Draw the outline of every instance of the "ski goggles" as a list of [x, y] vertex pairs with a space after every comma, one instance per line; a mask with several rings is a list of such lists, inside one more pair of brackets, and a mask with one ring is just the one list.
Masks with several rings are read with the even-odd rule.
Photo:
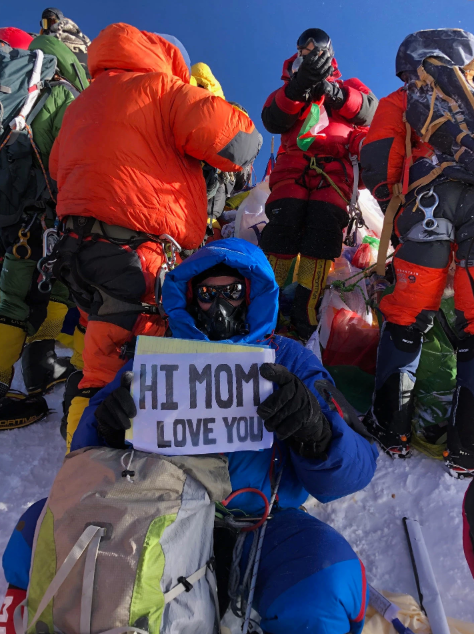
[[246, 291], [245, 284], [241, 282], [236, 282], [226, 285], [202, 285], [197, 287], [196, 290], [197, 299], [203, 303], [212, 303], [218, 296], [230, 301], [237, 301], [242, 299], [245, 297]]
[[51, 26], [59, 21], [60, 20], [54, 17], [49, 17], [47, 18], [42, 18], [40, 22], [40, 25], [44, 31], [49, 30]]

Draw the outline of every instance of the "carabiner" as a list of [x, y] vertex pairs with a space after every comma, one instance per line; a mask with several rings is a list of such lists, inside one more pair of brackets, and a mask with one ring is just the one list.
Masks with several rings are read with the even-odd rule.
[[[425, 218], [422, 224], [423, 228], [427, 230], [435, 230], [438, 226], [438, 221], [434, 218], [433, 213], [439, 203], [439, 197], [435, 191], [433, 186], [429, 191], [421, 192], [417, 197], [417, 206], [424, 212]], [[421, 203], [422, 197], [430, 197], [433, 196], [435, 200], [434, 205], [428, 207], [424, 207]]]
[[[14, 245], [12, 250], [14, 256], [18, 259], [24, 259], [26, 260], [31, 257], [32, 251], [30, 247], [27, 242], [30, 237], [30, 231], [23, 231], [23, 226], [19, 231], [18, 236], [20, 241]], [[17, 252], [20, 247], [24, 247], [26, 250], [26, 256], [23, 258]]]

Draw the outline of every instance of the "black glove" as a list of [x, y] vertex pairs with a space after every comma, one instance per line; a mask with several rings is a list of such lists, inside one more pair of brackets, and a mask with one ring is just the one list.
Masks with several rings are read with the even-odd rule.
[[130, 419], [136, 416], [137, 412], [136, 407], [130, 392], [130, 387], [133, 377], [133, 372], [123, 372], [121, 379], [121, 385], [108, 395], [98, 407], [95, 413], [99, 436], [101, 436], [110, 447], [120, 449], [125, 448], [125, 431], [131, 427]]
[[278, 385], [279, 389], [271, 394], [258, 408], [257, 413], [263, 419], [267, 430], [276, 433], [278, 439], [288, 441], [291, 448], [305, 458], [327, 459], [326, 451], [332, 438], [332, 433], [329, 423], [321, 411], [317, 398], [300, 379], [283, 366], [279, 364], [263, 363], [259, 371], [262, 377]]
[[306, 101], [311, 98], [311, 90], [317, 85], [324, 81], [332, 72], [332, 59], [327, 50], [320, 51], [315, 49], [307, 55], [304, 58], [300, 68], [296, 74], [287, 85], [285, 89], [285, 93], [288, 98], [294, 101]]
[[315, 86], [311, 93], [312, 100], [320, 100], [323, 94], [325, 98], [324, 105], [333, 110], [338, 110], [342, 108], [347, 98], [344, 89], [335, 82], [330, 82], [326, 80]]

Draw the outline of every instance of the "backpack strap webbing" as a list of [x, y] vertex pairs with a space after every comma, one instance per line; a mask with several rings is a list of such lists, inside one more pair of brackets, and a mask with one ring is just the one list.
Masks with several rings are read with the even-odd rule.
[[51, 582], [42, 599], [31, 622], [27, 623], [27, 609], [24, 620], [21, 616], [22, 603], [15, 609], [14, 622], [16, 634], [25, 634], [27, 630], [33, 627], [61, 587], [77, 562], [85, 551], [89, 549], [86, 562], [83, 580], [83, 594], [81, 604], [81, 614], [80, 618], [81, 626], [85, 626], [85, 630], [81, 630], [81, 634], [90, 633], [91, 608], [92, 601], [87, 592], [87, 585], [91, 583], [91, 593], [93, 588], [93, 572], [91, 580], [91, 570], [94, 569], [101, 537], [105, 534], [105, 529], [91, 524], [84, 531], [75, 544]]
[[43, 107], [51, 94], [51, 87], [47, 83], [40, 97], [26, 119], [27, 124], [31, 124], [35, 118]]
[[394, 220], [401, 205], [405, 204], [407, 194], [412, 191], [420, 187], [427, 185], [440, 175], [446, 167], [456, 164], [453, 162], [445, 162], [437, 166], [428, 174], [409, 185], [409, 175], [410, 169], [413, 163], [411, 137], [411, 127], [404, 116], [404, 120], [406, 128], [405, 151], [405, 159], [403, 171], [403, 179], [401, 183], [397, 183], [392, 187], [393, 194], [384, 216], [383, 226], [380, 240], [376, 266], [375, 270], [377, 275], [384, 276], [388, 250], [393, 229]]

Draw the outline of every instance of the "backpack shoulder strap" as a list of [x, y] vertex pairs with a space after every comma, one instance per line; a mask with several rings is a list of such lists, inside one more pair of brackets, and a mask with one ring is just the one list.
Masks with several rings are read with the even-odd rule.
[[52, 89], [48, 82], [46, 83], [44, 88], [40, 97], [26, 119], [27, 124], [31, 124], [45, 104], [50, 95], [51, 95]]

